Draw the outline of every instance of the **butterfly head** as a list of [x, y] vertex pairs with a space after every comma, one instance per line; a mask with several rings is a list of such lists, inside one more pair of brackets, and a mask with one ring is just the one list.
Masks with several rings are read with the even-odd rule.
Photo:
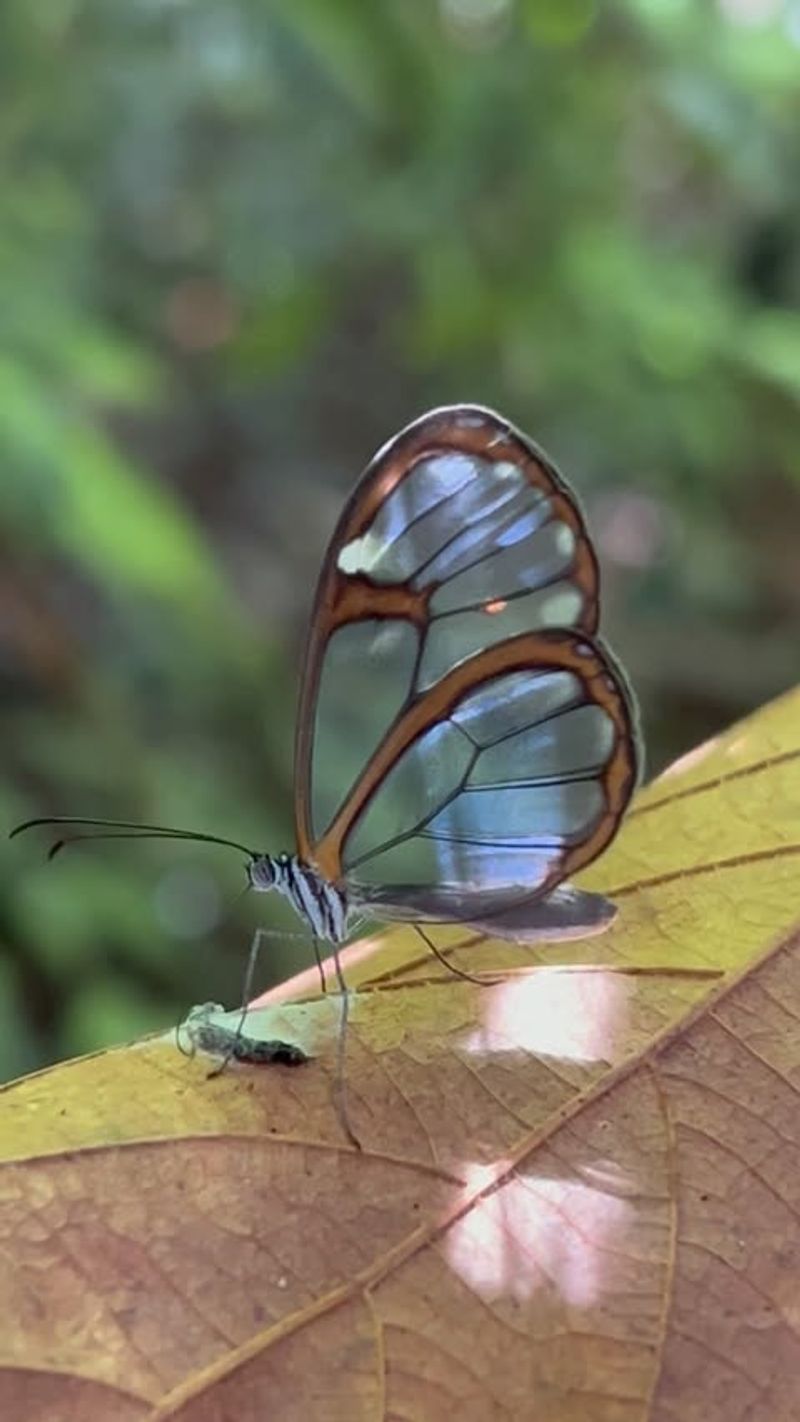
[[268, 854], [254, 854], [248, 862], [246, 868], [249, 886], [257, 892], [267, 892], [276, 887], [280, 875], [279, 864], [276, 858]]

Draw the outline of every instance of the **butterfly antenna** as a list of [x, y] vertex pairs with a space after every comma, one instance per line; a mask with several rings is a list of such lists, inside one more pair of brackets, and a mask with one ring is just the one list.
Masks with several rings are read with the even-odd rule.
[[87, 828], [91, 831], [86, 834], [67, 835], [56, 841], [47, 855], [50, 860], [66, 846], [77, 841], [88, 839], [125, 839], [148, 838], [181, 840], [210, 843], [234, 849], [244, 854], [251, 860], [258, 857], [256, 851], [236, 841], [224, 837], [206, 833], [144, 823], [68, 816], [35, 817], [14, 827], [9, 834], [9, 839], [35, 828], [50, 828], [62, 825], [73, 825]]
[[47, 855], [48, 861], [52, 861], [65, 847], [79, 842], [95, 840], [122, 839], [128, 840], [135, 839], [145, 839], [172, 838], [169, 834], [161, 835], [148, 831], [92, 831], [68, 835], [55, 841], [48, 850]]

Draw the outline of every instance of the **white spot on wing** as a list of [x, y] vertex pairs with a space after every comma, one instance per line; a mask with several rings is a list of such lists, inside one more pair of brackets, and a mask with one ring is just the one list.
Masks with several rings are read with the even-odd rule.
[[341, 572], [351, 575], [369, 571], [377, 564], [385, 550], [385, 541], [368, 532], [343, 546], [337, 558], [337, 566]]
[[492, 478], [500, 481], [507, 480], [511, 480], [516, 484], [522, 486], [523, 482], [523, 477], [517, 465], [509, 461], [494, 461], [491, 465]]

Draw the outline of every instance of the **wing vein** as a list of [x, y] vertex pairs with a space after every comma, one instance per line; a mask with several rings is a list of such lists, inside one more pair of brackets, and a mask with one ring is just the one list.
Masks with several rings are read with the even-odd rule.
[[[489, 529], [484, 529], [483, 537], [496, 534], [496, 530], [491, 527], [499, 511], [521, 493], [518, 487], [509, 491], [506, 500], [498, 500], [484, 513], [474, 520], [469, 527], [476, 534], [482, 525], [490, 525]], [[447, 539], [415, 570], [414, 579], [419, 580], [429, 566], [463, 536], [465, 530], [462, 524], [457, 527], [451, 536]], [[451, 573], [440, 581], [444, 585], [464, 570], [459, 568], [457, 573]], [[502, 551], [497, 548], [492, 548], [491, 552]], [[528, 486], [523, 492], [528, 492], [532, 486]], [[476, 542], [482, 541], [479, 533]], [[481, 557], [490, 556], [486, 554]]]

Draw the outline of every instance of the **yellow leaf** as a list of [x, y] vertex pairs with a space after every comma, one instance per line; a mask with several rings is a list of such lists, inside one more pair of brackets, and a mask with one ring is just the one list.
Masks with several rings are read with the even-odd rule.
[[134, 1422], [175, 1417], [190, 1422], [457, 1418], [469, 1422], [795, 1422], [800, 1415], [800, 936], [797, 932], [800, 855], [800, 694], [784, 698], [686, 759], [641, 794], [616, 844], [581, 880], [619, 901], [619, 919], [605, 936], [532, 950], [450, 929], [436, 937], [455, 965], [494, 980], [481, 987], [451, 977], [407, 927], [355, 946], [343, 955], [355, 994], [347, 1064], [350, 1113], [365, 1148], [359, 1154], [344, 1138], [332, 1102], [338, 1002], [316, 998], [316, 978], [306, 974], [271, 996], [267, 1035], [295, 1039], [317, 1054], [306, 1066], [235, 1067], [208, 1080], [208, 1059], [181, 1057], [171, 1036], [57, 1067], [7, 1088], [0, 1117], [3, 1334], [0, 1403], [2, 1422]]

